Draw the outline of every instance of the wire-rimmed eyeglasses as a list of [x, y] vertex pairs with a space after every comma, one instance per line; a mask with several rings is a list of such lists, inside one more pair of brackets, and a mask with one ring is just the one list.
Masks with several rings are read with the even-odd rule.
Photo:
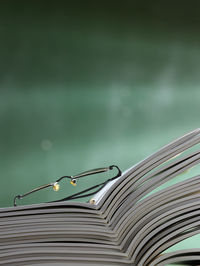
[[[44, 185], [43, 185], [28, 192], [24, 194], [15, 196], [14, 199], [14, 206], [17, 206], [17, 199], [20, 200], [29, 195], [40, 190], [52, 187], [54, 191], [58, 191], [60, 188], [59, 182], [63, 179], [69, 179], [71, 184], [74, 186], [78, 185], [77, 184], [77, 179], [87, 176], [96, 174], [106, 172], [115, 168], [119, 171], [118, 172], [114, 177], [110, 178], [104, 182], [101, 183], [84, 190], [59, 200], [53, 201], [54, 202], [64, 201], [76, 199], [90, 196], [100, 191], [102, 188], [104, 186], [110, 181], [115, 179], [121, 175], [121, 171], [118, 166], [114, 165], [110, 165], [112, 166], [106, 167], [93, 169], [88, 171], [85, 171], [79, 174], [72, 176], [63, 176], [59, 178], [54, 182]], [[91, 191], [95, 189], [98, 189], [92, 192]]]

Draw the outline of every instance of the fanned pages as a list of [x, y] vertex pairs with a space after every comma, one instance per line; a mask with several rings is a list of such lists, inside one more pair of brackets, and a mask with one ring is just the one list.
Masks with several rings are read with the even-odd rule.
[[109, 182], [87, 202], [80, 202], [66, 201], [19, 206], [0, 209], [0, 265], [74, 265], [78, 266], [85, 265], [102, 266], [127, 265], [166, 265], [172, 263], [180, 263], [187, 265], [200, 265], [200, 245], [193, 248], [168, 252], [167, 249], [188, 238], [200, 233], [200, 176], [194, 176], [164, 188], [164, 184], [196, 165], [200, 162], [200, 150], [189, 150], [200, 142], [200, 129], [197, 129], [170, 143], [145, 159], [127, 170], [119, 177]]

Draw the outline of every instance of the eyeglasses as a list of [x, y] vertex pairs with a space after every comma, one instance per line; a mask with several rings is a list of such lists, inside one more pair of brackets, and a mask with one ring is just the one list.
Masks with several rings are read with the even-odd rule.
[[[120, 176], [121, 176], [121, 171], [118, 166], [114, 165], [110, 165], [112, 166], [106, 167], [93, 169], [88, 171], [85, 171], [79, 174], [72, 176], [63, 176], [58, 179], [54, 182], [44, 185], [43, 185], [28, 192], [22, 195], [18, 195], [14, 197], [14, 206], [17, 206], [17, 200], [20, 200], [29, 195], [40, 190], [52, 187], [54, 191], [59, 191], [60, 187], [59, 182], [63, 179], [69, 179], [71, 185], [76, 186], [77, 184], [77, 179], [82, 178], [86, 176], [92, 175], [109, 171], [110, 170], [117, 169], [118, 171], [117, 175], [107, 180], [106, 181], [96, 185], [77, 193], [71, 195], [65, 198], [59, 200], [53, 201], [52, 202], [66, 201], [90, 196], [98, 192], [110, 181], [115, 179]], [[95, 189], [97, 189], [96, 191], [90, 192], [91, 191]]]

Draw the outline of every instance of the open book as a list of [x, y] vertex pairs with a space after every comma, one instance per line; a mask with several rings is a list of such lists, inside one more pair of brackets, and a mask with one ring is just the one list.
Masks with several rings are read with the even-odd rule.
[[128, 170], [116, 179], [111, 181], [87, 202], [78, 202], [68, 201], [28, 205], [24, 206], [4, 208], [0, 208], [0, 265], [74, 265], [78, 266], [83, 265], [102, 266], [113, 265], [166, 265], [172, 263], [179, 263], [187, 265], [200, 265], [200, 243], [196, 248], [164, 253], [168, 248], [185, 239], [200, 233], [200, 176], [195, 176], [166, 188], [156, 191], [161, 185], [186, 171], [200, 162], [200, 152], [189, 149], [200, 142], [200, 129], [197, 129], [170, 143]]

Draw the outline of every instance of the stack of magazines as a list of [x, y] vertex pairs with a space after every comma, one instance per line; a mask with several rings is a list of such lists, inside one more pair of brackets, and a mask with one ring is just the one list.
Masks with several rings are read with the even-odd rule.
[[180, 263], [184, 265], [200, 265], [200, 245], [191, 249], [178, 250], [173, 252], [164, 252], [170, 247], [185, 239], [200, 233], [200, 176], [195, 176], [158, 190], [161, 186], [200, 162], [200, 151], [191, 148], [200, 142], [200, 129], [197, 129], [170, 143], [126, 171], [116, 178], [108, 182], [87, 202], [79, 202], [71, 200], [66, 200], [55, 202], [12, 207], [0, 209], [0, 265], [59, 265], [74, 265], [78, 266], [87, 265], [117, 266], [130, 265], [166, 265], [172, 263]]

